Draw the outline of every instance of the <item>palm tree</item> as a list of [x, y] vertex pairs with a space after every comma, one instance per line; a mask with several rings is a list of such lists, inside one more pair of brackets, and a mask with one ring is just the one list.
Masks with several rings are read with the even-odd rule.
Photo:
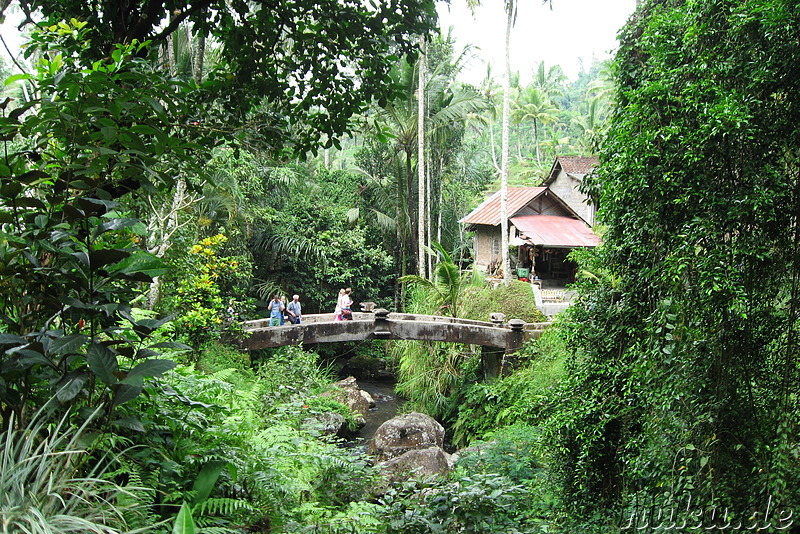
[[507, 284], [511, 279], [510, 266], [508, 254], [508, 192], [509, 157], [509, 131], [511, 88], [510, 47], [511, 30], [514, 23], [516, 8], [515, 0], [505, 0], [506, 17], [505, 50], [505, 76], [503, 80], [503, 93], [501, 139], [501, 177], [500, 200], [501, 251], [503, 278]]
[[452, 317], [459, 317], [462, 296], [467, 285], [468, 276], [461, 273], [458, 265], [453, 262], [450, 256], [439, 243], [433, 243], [433, 247], [441, 258], [435, 267], [432, 280], [416, 275], [409, 275], [401, 278], [400, 282], [404, 284], [411, 284], [421, 288], [429, 293], [429, 295], [439, 312], [443, 312]]
[[513, 119], [516, 124], [522, 124], [527, 121], [531, 121], [533, 125], [534, 139], [534, 146], [537, 164], [541, 165], [541, 153], [539, 143], [539, 124], [545, 125], [556, 121], [556, 113], [559, 109], [552, 101], [544, 90], [534, 85], [531, 85], [521, 92], [519, 100], [516, 103], [516, 109], [514, 110]]
[[[506, 75], [504, 79], [502, 127], [501, 183], [500, 198], [501, 248], [504, 281], [508, 283], [511, 279], [510, 266], [508, 254], [508, 230], [507, 209], [509, 158], [509, 132], [511, 75], [510, 58], [510, 38], [516, 14], [516, 4], [514, 0], [505, 0], [504, 6], [506, 11], [505, 58], [505, 65]], [[543, 0], [543, 5], [552, 2], [552, 0]]]
[[417, 271], [420, 277], [426, 277], [425, 247], [426, 243], [426, 204], [425, 199], [428, 193], [428, 189], [426, 181], [425, 164], [425, 95], [426, 91], [425, 82], [426, 61], [425, 44], [425, 38], [423, 34], [420, 38], [420, 55], [418, 63], [417, 97], [418, 101], [417, 114], [417, 134], [418, 156], [417, 160], [418, 176], [418, 196], [419, 202], [417, 232], [418, 241], [417, 258]]
[[602, 98], [598, 97], [593, 97], [587, 100], [587, 109], [585, 113], [571, 120], [572, 124], [576, 125], [581, 131], [581, 135], [578, 141], [578, 147], [581, 153], [588, 155], [596, 154], [599, 148], [600, 139], [600, 135], [599, 131], [602, 125], [602, 110], [604, 109]]
[[560, 65], [555, 65], [547, 69], [543, 60], [541, 61], [536, 70], [531, 84], [545, 93], [550, 99], [563, 94], [562, 85], [567, 79]]
[[[423, 277], [427, 270], [418, 263], [425, 263], [426, 251], [432, 238], [431, 221], [435, 219], [441, 202], [435, 202], [441, 195], [441, 174], [452, 159], [454, 151], [461, 143], [461, 136], [467, 120], [486, 110], [488, 104], [476, 91], [453, 81], [462, 61], [466, 56], [465, 51], [453, 58], [451, 37], [432, 41], [427, 47], [423, 94], [419, 97], [419, 70], [403, 65], [398, 68], [399, 75], [407, 87], [406, 97], [390, 103], [378, 111], [375, 120], [378, 129], [388, 133], [394, 143], [382, 171], [401, 174], [383, 182], [372, 179], [371, 185], [392, 184], [392, 189], [397, 195], [393, 204], [397, 208], [393, 218], [396, 226], [401, 256], [399, 265], [401, 277], [407, 274], [407, 259], [411, 250], [415, 251], [416, 272]], [[428, 102], [424, 107], [424, 127], [420, 128], [420, 101]], [[413, 171], [416, 163], [418, 174], [416, 196], [413, 186]], [[388, 216], [384, 206], [379, 211]], [[375, 169], [366, 169], [375, 176]], [[420, 151], [421, 146], [430, 148]]]
[[497, 152], [495, 144], [494, 125], [497, 115], [497, 110], [502, 108], [502, 101], [503, 89], [502, 85], [497, 84], [492, 74], [492, 63], [487, 63], [486, 75], [482, 81], [480, 87], [481, 96], [488, 102], [486, 113], [473, 119], [477, 123], [489, 125], [489, 137], [492, 161], [499, 175], [500, 167], [498, 163]]

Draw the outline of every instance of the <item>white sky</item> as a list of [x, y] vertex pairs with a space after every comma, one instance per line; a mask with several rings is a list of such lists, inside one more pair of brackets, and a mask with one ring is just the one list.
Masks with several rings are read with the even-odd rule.
[[[635, 9], [636, 0], [552, 0], [552, 9], [538, 0], [520, 0], [516, 22], [511, 34], [511, 70], [520, 72], [523, 83], [530, 80], [533, 71], [543, 59], [547, 68], [559, 64], [571, 81], [579, 74], [581, 57], [587, 70], [594, 59], [606, 59], [617, 46], [617, 33]], [[440, 25], [444, 32], [452, 25], [458, 52], [469, 43], [477, 46], [478, 59], [472, 60], [471, 67], [463, 73], [462, 79], [477, 85], [486, 75], [485, 62], [491, 62], [493, 76], [499, 81], [504, 73], [505, 33], [506, 18], [503, 0], [483, 0], [473, 16], [466, 4], [466, 0], [452, 0], [449, 8], [443, 1], [438, 4]]]

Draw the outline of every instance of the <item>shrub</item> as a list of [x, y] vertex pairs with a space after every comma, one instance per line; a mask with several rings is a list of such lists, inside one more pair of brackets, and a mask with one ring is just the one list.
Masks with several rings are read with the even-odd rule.
[[546, 317], [536, 308], [534, 295], [530, 284], [518, 281], [513, 281], [507, 285], [502, 284], [493, 289], [487, 286], [479, 287], [468, 287], [466, 296], [462, 305], [462, 316], [474, 320], [489, 321], [489, 313], [500, 312], [505, 313], [507, 319], [520, 319], [529, 323], [546, 321]]
[[547, 416], [556, 401], [556, 387], [565, 376], [567, 355], [560, 332], [556, 327], [551, 327], [537, 340], [526, 344], [520, 351], [521, 368], [512, 374], [490, 382], [477, 382], [465, 386], [452, 401], [457, 413], [451, 428], [453, 444], [462, 446], [477, 438], [483, 438], [492, 431], [517, 423], [536, 425]]
[[426, 534], [433, 532], [452, 534], [468, 532], [474, 534], [530, 534], [541, 531], [537, 522], [526, 517], [530, 496], [522, 486], [516, 485], [506, 477], [495, 474], [475, 474], [468, 476], [459, 476], [448, 482], [431, 486], [409, 484], [403, 489], [390, 491], [383, 499], [386, 515], [386, 534]]

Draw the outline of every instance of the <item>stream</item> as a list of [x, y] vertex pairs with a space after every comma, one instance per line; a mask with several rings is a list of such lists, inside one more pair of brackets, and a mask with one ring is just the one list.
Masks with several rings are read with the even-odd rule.
[[367, 379], [358, 379], [358, 385], [360, 389], [369, 393], [375, 401], [375, 408], [371, 408], [366, 416], [366, 425], [357, 432], [352, 439], [353, 445], [357, 447], [365, 447], [374, 435], [378, 427], [384, 422], [397, 415], [399, 409], [405, 400], [394, 392], [394, 382], [390, 381], [374, 381]]

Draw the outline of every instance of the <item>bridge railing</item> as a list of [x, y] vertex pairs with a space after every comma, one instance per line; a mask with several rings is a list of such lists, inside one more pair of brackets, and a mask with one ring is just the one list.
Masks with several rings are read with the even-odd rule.
[[301, 325], [287, 324], [270, 328], [268, 318], [244, 322], [244, 327], [251, 335], [243, 343], [243, 347], [250, 349], [273, 347], [299, 343], [308, 344], [376, 339], [409, 340], [413, 339], [483, 345], [513, 351], [519, 348], [525, 340], [537, 337], [541, 334], [542, 328], [533, 328], [522, 321], [514, 319], [505, 323], [503, 314], [493, 314], [492, 322], [480, 321], [442, 316], [393, 313], [381, 309], [371, 313], [355, 312], [351, 321], [335, 321], [333, 313], [305, 315]]
[[[334, 322], [335, 314], [331, 313], [326, 313], [324, 314], [308, 314], [302, 316], [302, 324], [313, 324]], [[264, 318], [262, 319], [250, 320], [243, 323], [244, 330], [250, 330], [260, 328], [265, 328], [270, 326], [270, 318]], [[371, 321], [374, 320], [374, 313], [352, 312], [353, 320], [367, 320]], [[292, 326], [292, 323], [287, 323], [282, 326]]]

